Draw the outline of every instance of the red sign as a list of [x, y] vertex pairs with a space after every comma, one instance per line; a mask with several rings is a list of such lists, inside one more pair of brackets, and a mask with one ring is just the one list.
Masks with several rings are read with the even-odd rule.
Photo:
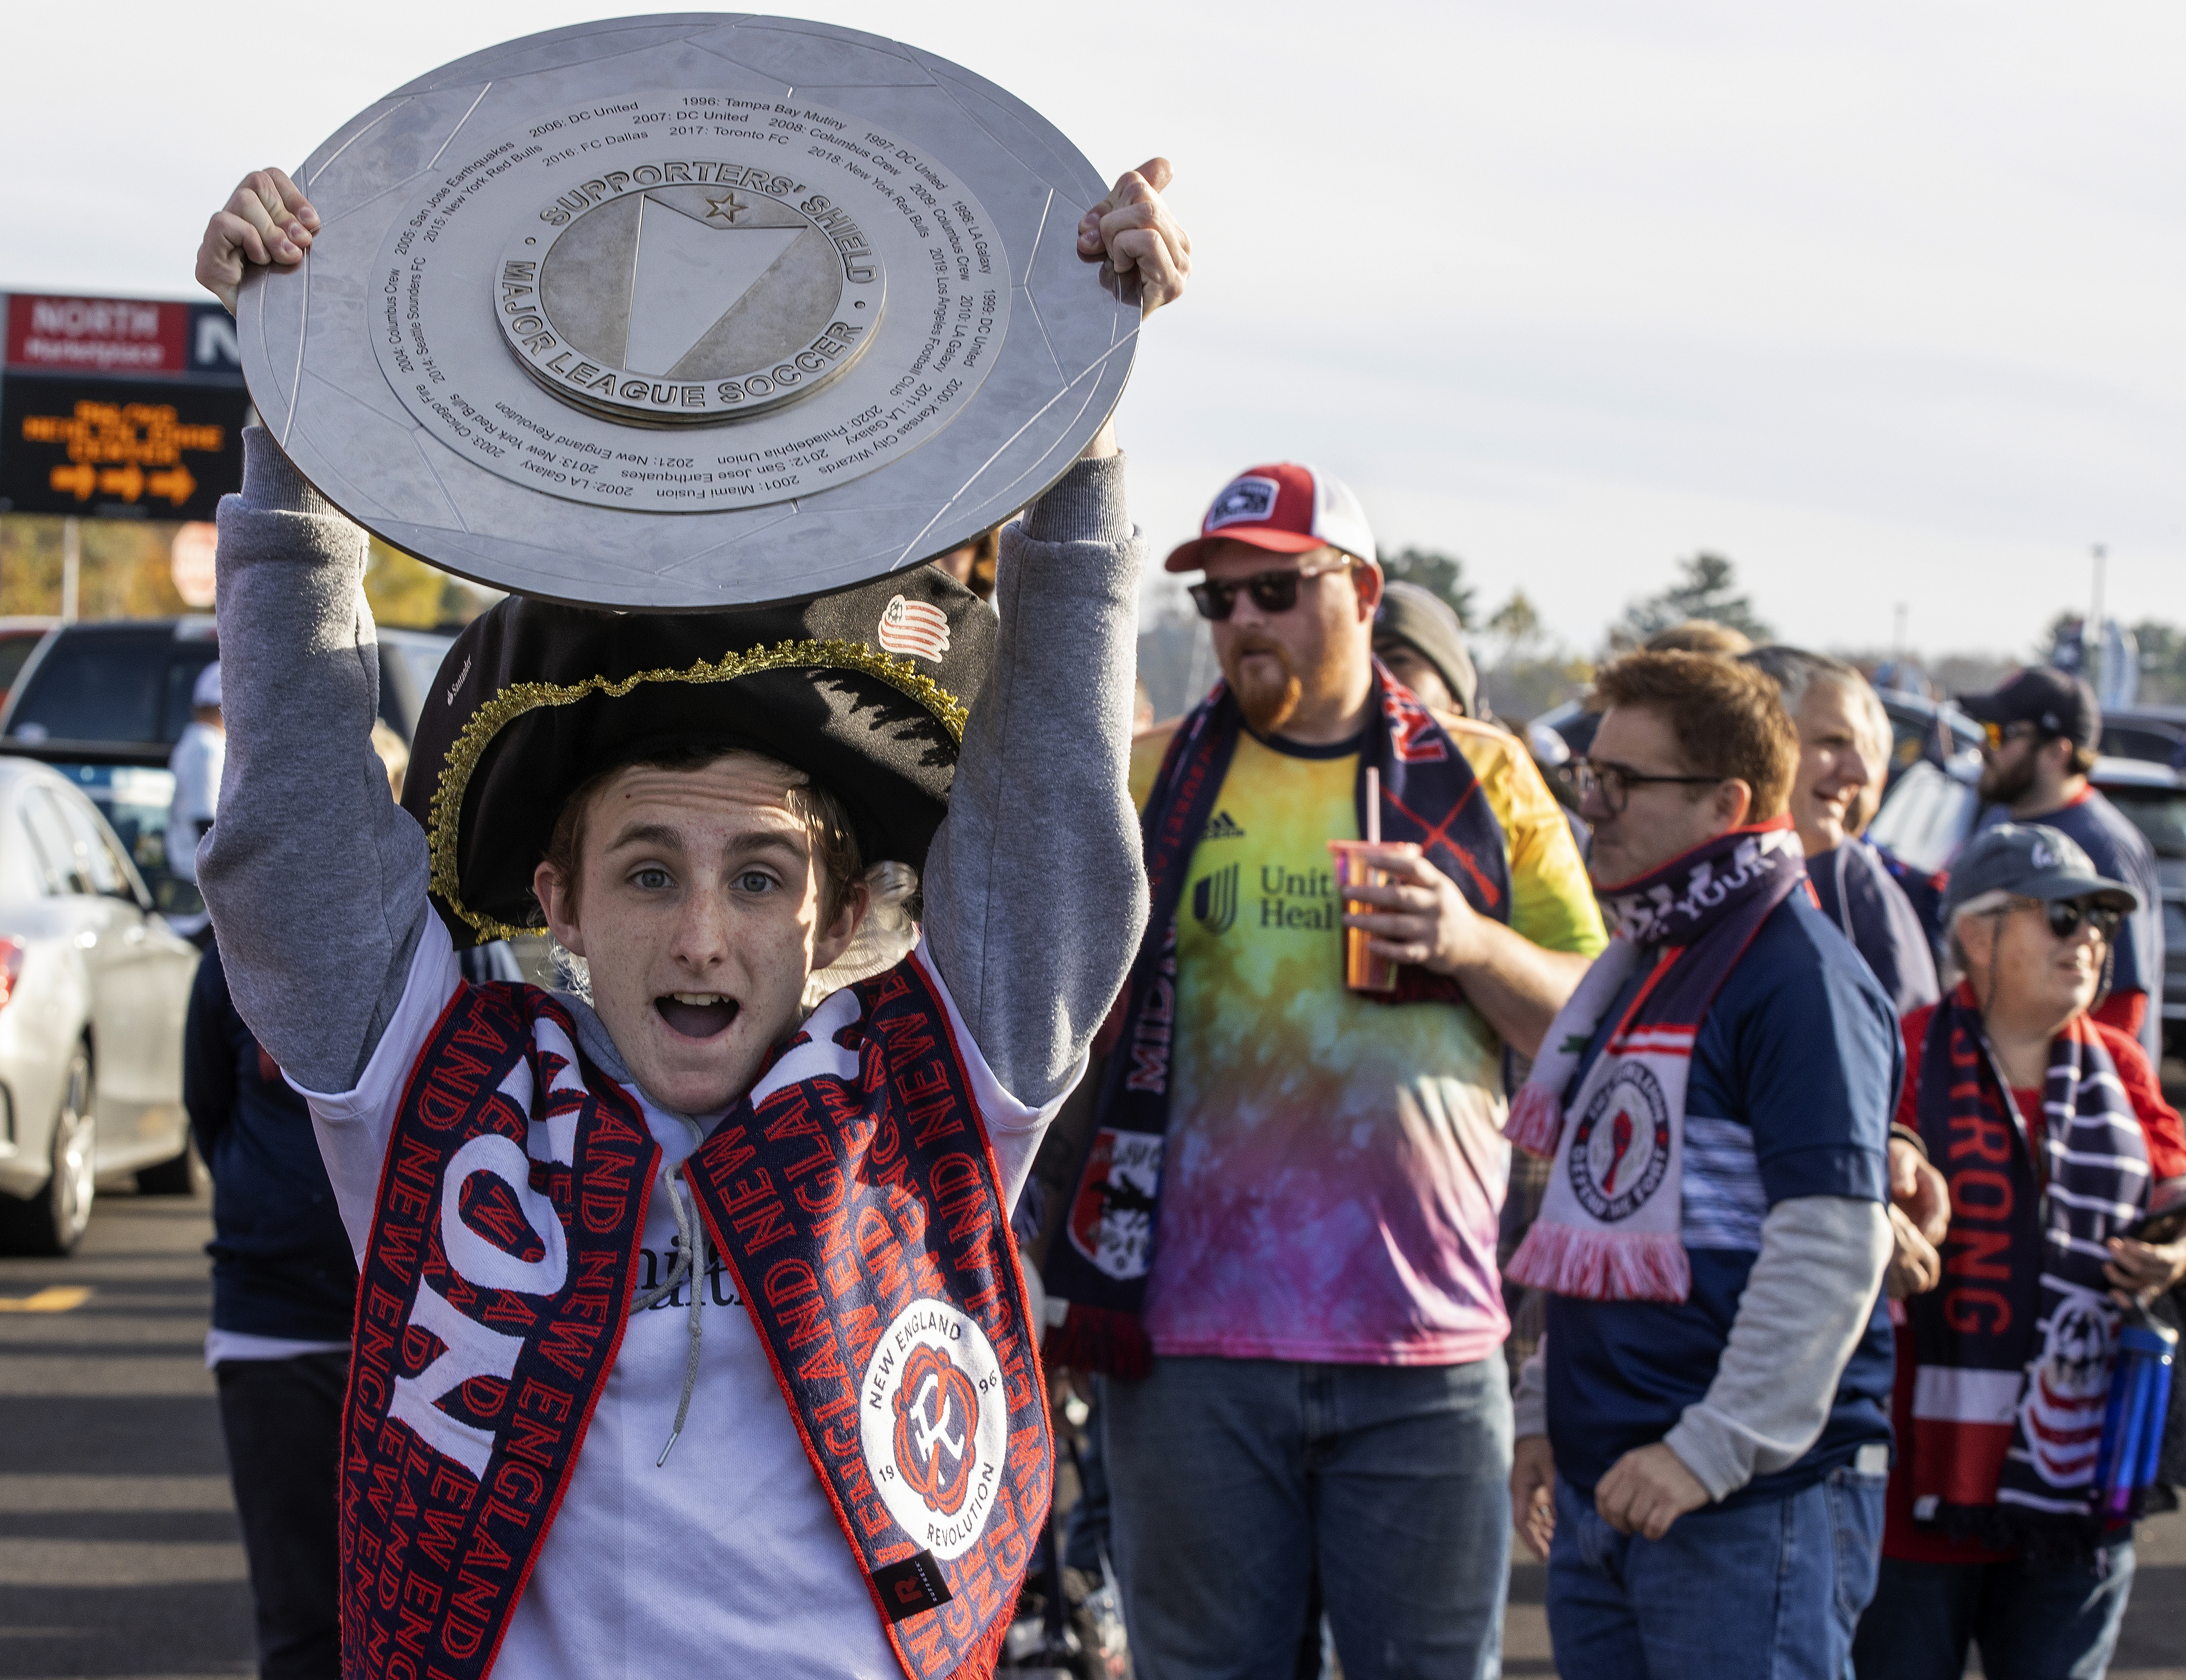
[[9, 368], [128, 376], [183, 373], [190, 370], [188, 344], [192, 306], [185, 303], [17, 294], [8, 297], [5, 360]]

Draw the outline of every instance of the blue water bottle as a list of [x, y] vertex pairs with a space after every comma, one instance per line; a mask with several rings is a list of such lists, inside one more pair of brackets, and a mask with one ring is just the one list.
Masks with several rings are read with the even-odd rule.
[[2133, 1520], [2136, 1493], [2154, 1482], [2161, 1445], [2179, 1337], [2178, 1332], [2153, 1320], [2144, 1310], [2137, 1309], [2120, 1333], [2093, 1490], [2098, 1515], [2110, 1526]]

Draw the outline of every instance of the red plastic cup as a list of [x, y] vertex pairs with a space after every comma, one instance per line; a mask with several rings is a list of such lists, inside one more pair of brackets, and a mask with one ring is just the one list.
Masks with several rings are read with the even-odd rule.
[[[1374, 953], [1370, 949], [1367, 931], [1347, 926], [1343, 927], [1346, 984], [1353, 989], [1373, 992], [1392, 992], [1397, 985], [1397, 965], [1393, 960]], [[1370, 912], [1377, 907], [1342, 896], [1346, 887], [1387, 885], [1386, 871], [1368, 865], [1362, 854], [1375, 843], [1354, 840], [1331, 840], [1327, 843], [1334, 859], [1338, 895], [1347, 913]]]

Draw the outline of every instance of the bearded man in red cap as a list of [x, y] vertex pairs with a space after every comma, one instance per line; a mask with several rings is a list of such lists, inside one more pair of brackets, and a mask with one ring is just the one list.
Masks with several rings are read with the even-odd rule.
[[[1191, 592], [1210, 625], [1224, 679], [1185, 720], [1140, 738], [1133, 770], [1152, 900], [1098, 1105], [1093, 1145], [1046, 1269], [1051, 1362], [1101, 1371], [1115, 1548], [1138, 1672], [1147, 1677], [1289, 1673], [1316, 1573], [1348, 1676], [1496, 1672], [1510, 1527], [1501, 1487], [1512, 1447], [1495, 1239], [1509, 1158], [1502, 1139], [1504, 1046], [1528, 1056], [1605, 938], [1571, 832], [1522, 743], [1487, 726], [1433, 714], [1372, 655], [1382, 580], [1368, 521], [1347, 487], [1304, 465], [1253, 467], [1228, 484], [1168, 569], [1205, 574]], [[1376, 832], [1385, 843], [1366, 854], [1389, 884], [1337, 891], [1329, 846]], [[1367, 992], [1346, 984], [1346, 931], [1396, 966], [1393, 989]]]

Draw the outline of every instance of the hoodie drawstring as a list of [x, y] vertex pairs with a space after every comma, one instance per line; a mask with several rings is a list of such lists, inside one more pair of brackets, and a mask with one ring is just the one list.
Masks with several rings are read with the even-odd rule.
[[[687, 1279], [691, 1285], [687, 1319], [688, 1348], [684, 1378], [673, 1426], [655, 1465], [664, 1467], [685, 1425], [698, 1377], [703, 1333], [701, 1319], [703, 1285], [706, 1270], [703, 1229], [692, 1202], [679, 1181], [676, 1168], [664, 1166], [661, 1176], [679, 1231], [679, 1250], [663, 1281], [651, 1290], [632, 1293], [631, 1313], [647, 1310], [669, 1296]], [[694, 1135], [694, 1145], [699, 1140], [698, 1126], [686, 1119]]]

